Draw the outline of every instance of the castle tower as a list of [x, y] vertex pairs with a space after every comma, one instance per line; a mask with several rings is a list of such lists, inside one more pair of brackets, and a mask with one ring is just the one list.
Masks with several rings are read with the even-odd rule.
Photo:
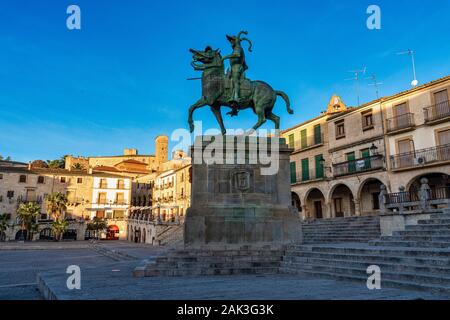
[[155, 145], [156, 153], [155, 151], [156, 161], [159, 165], [168, 161], [168, 140], [169, 140], [168, 136], [162, 135], [159, 136], [155, 138]]

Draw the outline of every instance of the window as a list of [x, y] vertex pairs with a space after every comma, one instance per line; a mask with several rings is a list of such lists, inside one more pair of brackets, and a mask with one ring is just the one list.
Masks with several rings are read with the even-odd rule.
[[321, 126], [322, 125], [318, 125], [314, 126], [314, 143], [316, 144], [320, 144], [322, 143]]
[[3, 202], [3, 195], [0, 195], [0, 203]]
[[77, 179], [77, 183], [80, 184], [84, 183], [83, 182], [83, 178], [79, 177]]
[[98, 204], [106, 204], [106, 195], [107, 197], [106, 193], [99, 193], [98, 196]]
[[371, 109], [370, 111], [363, 112], [362, 115], [362, 127], [363, 131], [367, 130], [372, 129], [374, 128], [373, 121], [373, 114]]
[[0, 174], [0, 180], [3, 179], [3, 174]]
[[116, 196], [116, 204], [120, 204], [118, 205], [124, 204], [124, 193], [117, 193]]
[[435, 103], [437, 107], [445, 105], [447, 108], [448, 106], [448, 96], [447, 89], [444, 89], [444, 90], [434, 93], [434, 95]]
[[125, 212], [122, 210], [115, 210], [114, 209], [113, 214], [114, 219], [123, 219], [125, 216]]
[[302, 168], [302, 181], [308, 181], [310, 179], [309, 170], [309, 160], [308, 158], [301, 160]]
[[61, 177], [60, 180], [61, 183], [66, 183], [66, 177]]
[[[368, 148], [364, 149], [363, 148], [360, 152], [361, 154], [361, 158], [365, 159], [364, 160], [364, 168], [359, 168], [361, 169], [369, 169], [371, 168], [370, 149]], [[359, 167], [359, 165], [357, 166]], [[359, 164], [359, 161], [358, 162]]]
[[348, 162], [348, 171], [349, 173], [354, 172], [356, 171], [355, 154], [355, 152], [351, 152], [346, 154], [346, 158]]
[[14, 197], [14, 191], [7, 191], [7, 198], [11, 199], [12, 198]]
[[344, 121], [340, 121], [335, 124], [336, 128], [336, 139], [344, 138], [345, 136], [345, 130]]
[[117, 183], [117, 189], [125, 189], [125, 185], [124, 180], [119, 179]]
[[290, 171], [291, 183], [295, 183], [297, 182], [296, 175], [296, 164], [295, 162], [291, 162], [290, 165]]
[[105, 179], [100, 179], [100, 188], [103, 189], [107, 188], [107, 180]]
[[324, 177], [324, 167], [321, 160], [323, 159], [323, 155], [322, 154], [320, 155], [315, 156], [315, 161], [316, 175], [316, 179], [319, 179]]
[[27, 176], [25, 175], [20, 175], [19, 178], [19, 183], [26, 183], [27, 181]]
[[301, 148], [306, 148], [308, 147], [307, 136], [307, 131], [308, 130], [305, 129], [301, 130], [300, 135], [301, 133]]
[[441, 146], [449, 145], [450, 143], [450, 129], [446, 129], [448, 130], [445, 130], [438, 132], [438, 144]]
[[45, 177], [43, 176], [38, 176], [38, 178], [37, 183], [40, 184], [44, 184], [45, 180]]
[[295, 148], [294, 134], [292, 134], [288, 136], [288, 141], [289, 139], [288, 145], [289, 143], [289, 148]]
[[100, 210], [96, 212], [96, 217], [102, 219], [105, 217], [105, 212], [104, 210]]

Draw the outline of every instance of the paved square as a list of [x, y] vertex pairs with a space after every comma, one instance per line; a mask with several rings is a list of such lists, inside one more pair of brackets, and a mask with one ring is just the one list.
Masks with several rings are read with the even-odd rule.
[[[64, 249], [57, 249], [58, 245], [53, 243], [36, 245], [25, 250], [21, 247], [14, 250], [5, 250], [0, 247], [0, 299], [43, 299], [36, 286], [37, 274], [40, 272], [45, 283], [59, 299], [147, 299], [154, 300], [177, 299], [253, 299], [257, 300], [270, 299], [291, 299], [295, 300], [314, 299], [445, 299], [450, 297], [421, 292], [386, 288], [373, 291], [367, 289], [365, 283], [353, 283], [313, 278], [294, 275], [187, 277], [132, 278], [132, 270], [145, 259], [151, 259], [164, 252], [161, 248], [117, 242], [101, 244], [108, 249], [125, 252], [137, 260], [116, 261], [95, 251], [88, 245], [69, 245]], [[81, 267], [81, 290], [68, 290], [66, 286], [67, 277], [66, 268], [73, 263]]]

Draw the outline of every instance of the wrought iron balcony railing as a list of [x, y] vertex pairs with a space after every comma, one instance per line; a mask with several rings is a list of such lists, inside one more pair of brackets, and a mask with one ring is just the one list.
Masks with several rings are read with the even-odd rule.
[[336, 177], [364, 172], [368, 171], [381, 169], [384, 168], [384, 160], [383, 162], [384, 156], [382, 155], [374, 155], [372, 156], [366, 157], [335, 164], [333, 164], [333, 171], [334, 177]]
[[445, 101], [426, 108], [424, 108], [424, 115], [425, 123], [427, 123], [442, 119], [449, 117], [450, 117], [450, 105], [449, 101]]
[[316, 169], [311, 169], [305, 172], [305, 171], [296, 172], [296, 173], [295, 177], [291, 175], [291, 184], [303, 183], [305, 182], [318, 180], [327, 178], [326, 177], [324, 168], [318, 168]]
[[386, 120], [387, 127], [387, 131], [388, 133], [410, 128], [412, 128], [415, 126], [414, 115], [413, 113], [407, 113], [400, 115], [390, 118]]
[[30, 202], [38, 204], [42, 204], [43, 202], [43, 197], [41, 196], [20, 196], [17, 198], [17, 202], [20, 203], [26, 203]]
[[392, 169], [399, 169], [413, 167], [418, 166], [450, 160], [450, 144], [446, 144], [448, 145], [444, 145], [425, 149], [417, 150], [406, 153], [391, 156], [390, 159]]

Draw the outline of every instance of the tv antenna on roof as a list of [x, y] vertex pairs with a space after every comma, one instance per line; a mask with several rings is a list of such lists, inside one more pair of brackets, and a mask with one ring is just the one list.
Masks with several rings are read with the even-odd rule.
[[384, 84], [381, 82], [377, 82], [376, 74], [375, 76], [374, 73], [371, 77], [367, 77], [366, 80], [372, 80], [373, 82], [374, 83], [370, 83], [369, 86], [374, 86], [376, 90], [376, 96], [378, 100], [379, 98], [379, 85], [380, 85]]
[[399, 52], [398, 51], [397, 55], [403, 55], [407, 54], [411, 56], [412, 62], [413, 76], [413, 80], [411, 83], [412, 86], [415, 87], [417, 86], [419, 82], [418, 81], [416, 75], [415, 62], [414, 57], [415, 53], [413, 50], [409, 49], [407, 51]]
[[360, 74], [366, 75], [365, 74], [367, 69], [365, 65], [364, 68], [361, 70], [357, 70], [347, 71], [354, 74], [354, 77], [346, 80], [347, 81], [353, 80], [356, 81], [356, 85], [357, 101], [358, 107], [360, 104], [359, 87]]

